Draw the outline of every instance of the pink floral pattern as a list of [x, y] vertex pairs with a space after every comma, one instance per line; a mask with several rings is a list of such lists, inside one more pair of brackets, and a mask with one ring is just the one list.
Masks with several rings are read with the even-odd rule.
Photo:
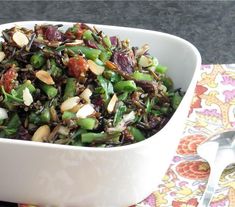
[[[195, 94], [191, 104], [191, 107], [189, 115], [185, 125], [185, 129], [178, 147], [177, 153], [173, 159], [170, 167], [157, 189], [152, 195], [136, 206], [152, 207], [154, 198], [154, 196], [157, 201], [154, 207], [196, 207], [204, 191], [210, 171], [209, 165], [198, 156], [196, 152], [196, 147], [209, 136], [224, 129], [235, 127], [235, 69], [234, 65], [203, 65], [201, 69], [201, 76], [195, 89]], [[225, 170], [220, 180], [220, 188], [217, 190], [210, 207], [235, 207], [235, 164]]]

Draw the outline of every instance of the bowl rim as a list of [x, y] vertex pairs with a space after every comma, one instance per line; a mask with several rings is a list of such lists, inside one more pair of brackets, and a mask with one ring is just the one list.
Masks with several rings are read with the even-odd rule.
[[[39, 147], [52, 148], [60, 150], [66, 150], [64, 149], [75, 150], [93, 152], [104, 152], [129, 150], [135, 148], [140, 147], [154, 139], [154, 136], [162, 131], [166, 127], [168, 122], [162, 129], [152, 136], [142, 141], [128, 145], [105, 148], [94, 147], [80, 146], [63, 145], [59, 144], [45, 143], [29, 141], [24, 140], [20, 140], [5, 138], [0, 138], [0, 143], [9, 144], [13, 145], [15, 144], [27, 146], [32, 147]], [[190, 42], [178, 36], [171, 34], [163, 32], [133, 27], [121, 26], [97, 24], [89, 23], [84, 23], [90, 26], [94, 26], [106, 28], [110, 28], [123, 30], [127, 30], [133, 32], [133, 31], [146, 32], [152, 34], [156, 34], [162, 36], [168, 37], [175, 40], [183, 43], [192, 50], [195, 55], [196, 59], [196, 65], [190, 82], [187, 91], [191, 87], [193, 81], [196, 77], [196, 73], [199, 71], [201, 64], [201, 57], [200, 53], [196, 47]], [[0, 32], [2, 31], [2, 27], [11, 27], [14, 25], [20, 26], [23, 24], [33, 24], [31, 25], [40, 24], [56, 24], [71, 25], [77, 23], [75, 22], [54, 21], [40, 20], [35, 20], [31, 21], [21, 21], [5, 23], [0, 25]], [[170, 118], [169, 122], [172, 118], [177, 111], [177, 109], [171, 118]], [[182, 102], [185, 99], [183, 98]]]

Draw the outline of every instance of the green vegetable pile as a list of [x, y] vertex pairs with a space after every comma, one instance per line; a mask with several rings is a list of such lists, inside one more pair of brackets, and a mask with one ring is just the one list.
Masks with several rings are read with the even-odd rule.
[[141, 47], [131, 47], [129, 40], [119, 40], [117, 36], [108, 37], [103, 32], [82, 23], [77, 23], [65, 31], [61, 31], [63, 25], [35, 25], [34, 29], [15, 27], [2, 31], [3, 40], [0, 44], [0, 137], [79, 146], [113, 147], [135, 143], [143, 140], [158, 132], [169, 120], [181, 101], [183, 94], [179, 89], [174, 90], [172, 81], [166, 74], [167, 68], [159, 64], [157, 58], [148, 53], [149, 48], [147, 44]]

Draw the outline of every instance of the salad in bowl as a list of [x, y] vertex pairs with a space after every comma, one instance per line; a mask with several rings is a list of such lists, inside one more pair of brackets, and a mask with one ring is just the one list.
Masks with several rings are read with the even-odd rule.
[[3, 40], [0, 49], [0, 137], [79, 146], [109, 147], [126, 145], [141, 141], [157, 133], [169, 120], [181, 101], [183, 94], [179, 89], [174, 89], [172, 79], [166, 75], [167, 67], [160, 65], [157, 58], [150, 54], [148, 44], [138, 47], [131, 46], [130, 39], [121, 40], [116, 36], [109, 37], [95, 27], [91, 27], [82, 23], [76, 23], [64, 31], [60, 30], [61, 24], [54, 25], [50, 24], [35, 24], [33, 29], [16, 26], [2, 31]]
[[129, 206], [141, 201], [154, 191], [168, 168], [176, 150], [193, 95], [201, 63], [201, 58], [199, 52], [191, 43], [176, 36], [159, 32], [133, 28], [65, 22], [35, 21], [26, 21], [0, 25], [0, 31], [2, 35], [0, 50], [0, 166], [0, 200], [21, 203], [28, 203], [41, 206], [83, 206], [114, 207]]

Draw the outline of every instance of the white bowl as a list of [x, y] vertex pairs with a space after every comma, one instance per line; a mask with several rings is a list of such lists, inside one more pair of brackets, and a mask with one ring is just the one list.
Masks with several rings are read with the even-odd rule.
[[[187, 92], [176, 112], [170, 120], [162, 130], [150, 138], [138, 143], [126, 146], [110, 148], [95, 148], [68, 146], [44, 143], [40, 143], [0, 138], [0, 200], [22, 203], [41, 204], [39, 205], [76, 206], [89, 207], [96, 206], [100, 207], [104, 206], [111, 207], [127, 206], [139, 202], [156, 189], [168, 167], [177, 147], [183, 129], [184, 121], [188, 113], [196, 82], [201, 63], [201, 58], [197, 49], [190, 43], [178, 37], [164, 33], [139, 29], [112, 26], [98, 25], [96, 27], [109, 35], [117, 35], [122, 39], [130, 38], [132, 46], [140, 46], [146, 43], [150, 45], [150, 53], [157, 57], [160, 63], [169, 67], [169, 74], [173, 79], [176, 88], [180, 87]], [[74, 23], [65, 22], [27, 21], [25, 22], [18, 22], [0, 25], [0, 31], [18, 25], [31, 28], [36, 24], [48, 23], [57, 24], [62, 23], [67, 28]]]

